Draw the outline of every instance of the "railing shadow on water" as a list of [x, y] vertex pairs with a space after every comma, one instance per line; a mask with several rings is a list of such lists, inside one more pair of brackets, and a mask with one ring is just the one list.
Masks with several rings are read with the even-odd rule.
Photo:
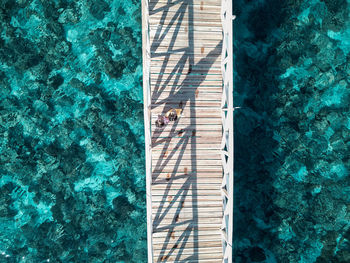
[[[293, 20], [286, 11], [298, 8], [298, 0], [293, 8], [287, 7], [294, 1], [265, 1], [258, 4], [244, 0], [236, 0], [234, 4], [236, 17], [234, 34], [235, 44], [235, 105], [241, 108], [235, 112], [235, 152], [240, 154], [235, 155], [234, 230], [234, 258], [242, 262], [249, 262], [251, 256], [267, 257], [276, 246], [280, 250], [286, 250], [280, 245], [279, 232], [273, 229], [273, 224], [281, 224], [284, 219], [279, 215], [281, 208], [273, 205], [278, 196], [274, 189], [275, 171], [280, 169], [285, 160], [278, 152], [274, 152], [278, 144], [274, 136], [276, 122], [273, 118], [273, 112], [278, 106], [281, 89], [278, 88], [279, 80], [278, 76], [282, 75], [280, 64], [281, 58], [276, 55], [279, 41], [276, 32], [285, 22]], [[265, 51], [260, 49], [261, 43], [269, 43], [269, 47]], [[250, 54], [251, 50], [257, 50], [253, 58]], [[287, 262], [282, 260], [277, 259], [278, 262]]]
[[[153, 221], [153, 233], [168, 231], [167, 235], [162, 245], [161, 251], [156, 262], [164, 261], [171, 256], [174, 257], [174, 261], [183, 260], [198, 261], [198, 219], [197, 184], [196, 133], [193, 129], [196, 125], [196, 104], [197, 88], [205, 79], [211, 67], [221, 52], [221, 42], [210, 51], [208, 55], [195, 64], [193, 21], [193, 0], [170, 1], [159, 7], [159, 1], [155, 0], [149, 3], [149, 11], [151, 16], [158, 13], [162, 14], [151, 45], [151, 58], [159, 57], [163, 60], [151, 96], [152, 105], [151, 109], [162, 108], [161, 114], [167, 113], [168, 109], [182, 107], [187, 104], [190, 106], [189, 125], [181, 130], [181, 134], [177, 132], [179, 121], [169, 122], [170, 130], [168, 134], [161, 128], [157, 128], [152, 134], [152, 147], [161, 146], [160, 157], [152, 167], [152, 185], [167, 183]], [[182, 24], [187, 21], [188, 26], [187, 35], [188, 42], [186, 47], [174, 50]], [[192, 218], [187, 218], [180, 222], [179, 216], [185, 201], [191, 197]], [[186, 148], [190, 146], [190, 169], [180, 170], [180, 165], [184, 161]], [[166, 73], [172, 55], [184, 53], [172, 68], [170, 74]], [[192, 249], [193, 253], [188, 254], [188, 257], [184, 258], [182, 253], [186, 247], [187, 242], [191, 242], [190, 237], [193, 241]], [[170, 43], [166, 45], [166, 51], [157, 52], [163, 41], [171, 38]], [[170, 194], [174, 189], [174, 182], [179, 179], [185, 179], [181, 186], [176, 187], [176, 194]], [[160, 100], [161, 95], [167, 87], [171, 87], [168, 97]], [[183, 226], [182, 232], [177, 238], [174, 234], [175, 227]], [[168, 223], [170, 213], [170, 209], [176, 210]], [[170, 161], [177, 155], [175, 164], [170, 166]], [[169, 11], [170, 7], [178, 6], [177, 11]], [[162, 20], [170, 20], [169, 25], [163, 25]], [[199, 75], [191, 68], [201, 68]], [[191, 83], [192, 86], [189, 90], [185, 83]], [[161, 174], [168, 174], [167, 178], [162, 178]], [[168, 205], [164, 206], [167, 201]]]

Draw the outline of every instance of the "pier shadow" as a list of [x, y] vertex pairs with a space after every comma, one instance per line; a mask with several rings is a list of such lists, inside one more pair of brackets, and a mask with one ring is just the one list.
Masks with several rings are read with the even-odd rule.
[[[160, 248], [154, 254], [158, 255], [156, 262], [173, 261], [198, 262], [198, 203], [197, 180], [198, 162], [197, 158], [196, 111], [196, 99], [198, 95], [198, 88], [205, 79], [210, 69], [221, 53], [221, 42], [211, 47], [211, 51], [197, 62], [195, 58], [194, 19], [193, 0], [172, 1], [162, 4], [155, 0], [149, 3], [150, 16], [159, 14], [160, 20], [159, 24], [150, 26], [155, 38], [151, 42], [151, 57], [159, 61], [159, 74], [150, 77], [155, 80], [154, 87], [151, 94], [152, 110], [159, 109], [159, 114], [165, 114], [169, 109], [189, 107], [189, 122], [180, 125], [181, 115], [176, 122], [171, 122], [164, 128], [158, 128], [152, 129], [152, 147], [156, 147], [159, 157], [153, 165], [152, 180], [153, 187], [162, 186], [163, 191], [158, 200], [152, 200], [153, 205], [157, 205], [153, 211], [153, 234], [167, 232], [161, 241]], [[178, 46], [180, 35], [183, 39], [187, 39], [187, 43]], [[152, 118], [152, 127], [155, 127], [154, 123], [156, 119]], [[183, 33], [184, 23], [187, 30]], [[158, 240], [153, 239], [155, 245]], [[164, 26], [164, 21], [168, 21]]]
[[259, 2], [253, 2], [246, 0], [234, 0], [234, 14], [238, 16], [234, 24], [234, 38], [235, 44], [234, 48], [235, 60], [234, 101], [235, 107], [240, 107], [235, 113], [234, 127], [235, 131], [235, 156], [234, 160], [235, 166], [234, 217], [234, 247], [233, 256], [235, 262], [287, 262], [287, 259], [281, 261], [273, 255], [275, 249], [281, 246], [278, 234], [275, 230], [283, 221], [281, 208], [277, 206], [275, 201], [280, 193], [276, 192], [274, 185], [277, 177], [275, 173], [285, 162], [285, 156], [276, 150], [279, 146], [275, 136], [277, 131], [276, 126], [278, 122], [273, 116], [276, 108], [281, 107], [279, 99], [281, 92], [278, 88], [279, 82], [278, 76], [282, 75], [280, 64], [281, 58], [276, 49], [279, 44], [279, 28], [287, 19], [291, 19], [286, 10], [293, 10], [293, 2], [297, 6], [298, 1], [280, 1], [270, 0]]

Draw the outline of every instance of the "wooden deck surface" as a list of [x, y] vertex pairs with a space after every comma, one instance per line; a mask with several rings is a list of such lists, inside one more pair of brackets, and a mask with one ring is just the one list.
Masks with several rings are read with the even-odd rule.
[[[222, 93], [221, 52], [222, 47], [221, 0], [183, 0], [179, 1], [157, 0], [149, 0], [150, 49], [151, 119], [151, 135], [152, 181], [151, 188], [153, 232], [152, 239], [153, 262], [223, 262], [221, 227], [223, 214], [221, 186], [222, 178], [221, 142], [222, 138], [221, 100]], [[162, 128], [157, 128], [155, 124], [158, 114], [165, 114], [170, 108], [182, 108], [182, 113], [178, 120], [170, 123]]]

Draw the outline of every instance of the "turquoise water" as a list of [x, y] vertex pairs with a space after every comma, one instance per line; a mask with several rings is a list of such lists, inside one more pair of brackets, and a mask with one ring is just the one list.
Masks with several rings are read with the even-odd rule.
[[[1, 0], [0, 6], [0, 262], [146, 262], [145, 178], [143, 124], [140, 0], [83, 0], [77, 1]], [[350, 163], [349, 159], [350, 133], [349, 95], [350, 69], [350, 0], [288, 0], [284, 1], [262, 0], [236, 0], [234, 4], [237, 17], [235, 24], [235, 105], [241, 107], [235, 114], [235, 231], [234, 262], [301, 262], [350, 262]]]
[[146, 249], [145, 192], [142, 89], [141, 28], [140, 1], [123, 0], [109, 1], [54, 1], [25, 0], [21, 1], [0, 1], [0, 77], [0, 225], [0, 262], [145, 262]]

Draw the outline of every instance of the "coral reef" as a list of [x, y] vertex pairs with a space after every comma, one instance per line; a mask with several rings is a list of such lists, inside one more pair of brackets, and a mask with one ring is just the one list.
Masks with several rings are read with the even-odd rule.
[[141, 46], [140, 1], [132, 0], [118, 1], [98, 0], [71, 1], [7, 0], [0, 2], [0, 149], [0, 262], [143, 262], [146, 257], [146, 241], [144, 161]]

